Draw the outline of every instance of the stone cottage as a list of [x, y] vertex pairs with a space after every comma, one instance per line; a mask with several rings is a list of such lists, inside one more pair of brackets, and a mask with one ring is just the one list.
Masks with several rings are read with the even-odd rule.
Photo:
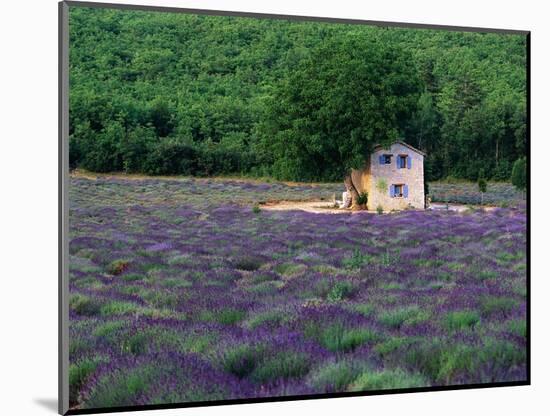
[[367, 160], [363, 169], [351, 171], [353, 184], [359, 193], [367, 191], [368, 195], [368, 201], [367, 206], [369, 210], [376, 210], [379, 206], [385, 211], [407, 209], [405, 208], [425, 209], [424, 180], [424, 161], [425, 153], [401, 141], [397, 141], [388, 147], [377, 146]]

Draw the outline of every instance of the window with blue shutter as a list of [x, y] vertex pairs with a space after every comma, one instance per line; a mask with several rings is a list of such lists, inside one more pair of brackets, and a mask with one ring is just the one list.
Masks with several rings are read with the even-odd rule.
[[392, 184], [390, 188], [390, 196], [393, 198], [397, 197], [400, 198], [404, 197], [406, 185], [400, 184]]
[[398, 169], [402, 169], [407, 167], [407, 162], [408, 156], [406, 155], [398, 155], [397, 159], [397, 167]]
[[403, 196], [404, 198], [408, 198], [408, 185], [404, 184], [406, 185], [403, 185]]
[[407, 156], [407, 169], [411, 169], [411, 167], [412, 161], [410, 156]]

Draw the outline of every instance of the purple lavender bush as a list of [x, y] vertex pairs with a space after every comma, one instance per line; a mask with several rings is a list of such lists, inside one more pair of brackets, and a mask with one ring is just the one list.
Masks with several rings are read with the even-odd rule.
[[333, 184], [290, 186], [278, 183], [261, 184], [235, 181], [100, 178], [96, 180], [72, 177], [70, 191], [70, 402], [72, 409], [355, 391], [525, 380], [526, 374], [526, 212], [523, 206], [468, 212], [407, 211], [380, 216], [363, 212], [339, 215], [309, 213], [300, 211], [251, 211], [260, 198], [289, 200], [330, 198], [339, 188]]

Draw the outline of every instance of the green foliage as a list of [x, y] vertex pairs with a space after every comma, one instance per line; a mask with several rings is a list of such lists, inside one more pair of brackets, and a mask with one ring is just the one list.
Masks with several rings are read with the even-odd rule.
[[370, 256], [366, 254], [363, 254], [359, 248], [355, 248], [353, 252], [352, 256], [343, 259], [342, 264], [345, 268], [350, 270], [359, 269], [365, 265], [369, 264], [372, 260]]
[[308, 323], [304, 331], [304, 335], [308, 338], [312, 338], [318, 341], [324, 347], [330, 351], [335, 352], [348, 352], [365, 343], [378, 339], [378, 335], [374, 331], [367, 328], [355, 328], [349, 329], [340, 323], [336, 323], [326, 326], [321, 326], [320, 324]]
[[421, 322], [428, 320], [431, 316], [426, 311], [422, 311], [418, 306], [414, 305], [393, 310], [381, 313], [379, 317], [379, 321], [385, 325], [391, 328], [400, 328], [404, 324], [414, 325]]
[[378, 215], [379, 213], [379, 215], [383, 214], [384, 211], [382, 205], [378, 205], [376, 209]]
[[290, 351], [280, 352], [274, 355], [267, 356], [250, 374], [250, 379], [257, 383], [263, 384], [267, 382], [283, 379], [298, 378], [303, 376], [308, 373], [310, 366], [310, 361], [306, 355], [302, 353], [298, 353]]
[[448, 313], [444, 319], [444, 324], [448, 330], [453, 331], [472, 328], [480, 322], [480, 317], [478, 313], [474, 311], [465, 310], [461, 311], [457, 311]]
[[263, 261], [259, 258], [257, 258], [253, 256], [245, 256], [241, 257], [236, 260], [234, 265], [235, 269], [243, 270], [248, 271], [254, 271], [260, 268], [263, 263]]
[[99, 301], [84, 295], [79, 294], [75, 294], [70, 296], [69, 307], [77, 313], [77, 314], [82, 315], [90, 316], [99, 314], [101, 309], [102, 305]]
[[246, 322], [246, 326], [252, 329], [254, 329], [262, 325], [269, 324], [279, 324], [285, 322], [289, 320], [288, 313], [283, 311], [273, 310], [275, 311], [268, 311], [251, 316]]
[[129, 265], [129, 261], [124, 259], [118, 259], [110, 263], [107, 267], [107, 272], [110, 274], [114, 275], [118, 275], [122, 273], [127, 269]]
[[334, 302], [337, 302], [347, 298], [351, 297], [356, 290], [356, 288], [352, 282], [346, 281], [341, 281], [334, 284], [334, 285], [330, 291], [327, 295], [327, 300]]
[[487, 192], [487, 182], [485, 178], [484, 171], [482, 170], [480, 170], [478, 176], [478, 183], [477, 181], [479, 192], [483, 193]]
[[379, 193], [384, 194], [388, 191], [388, 184], [386, 179], [382, 178], [381, 178], [377, 180], [376, 187]]
[[517, 320], [512, 320], [508, 323], [507, 327], [510, 332], [516, 336], [525, 337], [527, 336], [527, 329], [526, 320], [524, 319], [515, 319]]
[[135, 403], [137, 398], [148, 388], [155, 378], [156, 374], [154, 369], [149, 367], [140, 367], [133, 369], [128, 369], [124, 371], [109, 374], [100, 380], [98, 382], [89, 393], [89, 397], [86, 401], [86, 408], [131, 405]]
[[375, 306], [369, 303], [365, 304], [361, 304], [355, 305], [353, 309], [361, 314], [366, 317], [372, 317], [375, 312]]
[[329, 363], [320, 368], [312, 375], [310, 383], [318, 390], [327, 392], [334, 391], [345, 391], [347, 386], [349, 385], [358, 377], [362, 370], [361, 366], [348, 361], [341, 361], [339, 362]]
[[512, 170], [511, 180], [513, 185], [520, 190], [525, 191], [527, 184], [527, 175], [526, 158], [522, 157], [514, 162]]
[[290, 263], [284, 263], [277, 265], [274, 269], [274, 271], [284, 276], [293, 276], [298, 274], [304, 270], [307, 267], [302, 264], [289, 262]]
[[69, 399], [71, 403], [76, 403], [78, 398], [77, 396], [79, 390], [88, 377], [94, 372], [99, 365], [108, 361], [108, 357], [99, 356], [95, 356], [90, 358], [85, 358], [75, 363], [72, 363], [69, 368], [69, 388], [70, 390]]
[[388, 389], [396, 389], [428, 386], [429, 382], [422, 375], [416, 374], [411, 374], [400, 369], [394, 370], [386, 370], [379, 372], [371, 371], [367, 371], [360, 375], [350, 388], [351, 391], [362, 391]]
[[367, 204], [368, 200], [368, 193], [366, 192], [361, 192], [358, 197], [357, 200], [357, 204], [361, 206], [365, 206]]
[[406, 363], [417, 368], [430, 379], [438, 383], [447, 383], [455, 377], [460, 376], [476, 376], [480, 382], [489, 382], [495, 378], [491, 372], [486, 373], [480, 370], [486, 368], [511, 368], [524, 362], [526, 353], [524, 348], [519, 348], [508, 341], [491, 338], [487, 338], [482, 345], [473, 345], [461, 343], [445, 344], [438, 340], [416, 344], [406, 352], [404, 359]]
[[[100, 172], [119, 171], [159, 174], [199, 175], [234, 174], [269, 175], [298, 180], [341, 179], [350, 167], [360, 166], [373, 145], [401, 137], [427, 153], [425, 176], [428, 181], [449, 176], [476, 180], [480, 168], [486, 169], [487, 179], [505, 180], [510, 176], [512, 163], [526, 155], [526, 48], [524, 36], [456, 32], [258, 19], [86, 8], [70, 8], [70, 167]], [[525, 190], [525, 173], [517, 186]], [[526, 168], [518, 168], [515, 177], [521, 177]]]
[[[357, 30], [344, 33], [338, 36], [330, 36], [312, 50], [309, 56], [289, 71], [287, 79], [275, 86], [272, 98], [268, 103], [266, 118], [260, 129], [265, 144], [271, 152], [273, 159], [273, 170], [276, 177], [295, 180], [299, 179], [342, 178], [351, 168], [361, 168], [367, 155], [375, 144], [391, 142], [399, 136], [400, 127], [408, 120], [417, 101], [420, 88], [420, 82], [414, 67], [408, 64], [413, 57], [402, 46], [385, 40], [383, 33], [369, 34]], [[384, 96], [385, 100], [372, 100], [377, 96]]]
[[242, 344], [226, 351], [222, 358], [222, 365], [225, 371], [231, 373], [240, 378], [243, 378], [247, 376], [254, 370], [264, 353], [265, 347], [257, 345]]
[[488, 296], [483, 298], [481, 302], [481, 311], [483, 316], [488, 316], [494, 314], [507, 314], [517, 306], [518, 302], [514, 299], [506, 297], [496, 297]]

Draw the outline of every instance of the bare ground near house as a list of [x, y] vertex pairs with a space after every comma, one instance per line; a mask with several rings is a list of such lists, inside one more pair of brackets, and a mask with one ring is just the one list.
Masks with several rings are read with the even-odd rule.
[[[306, 212], [328, 214], [359, 214], [368, 212], [372, 213], [377, 211], [365, 210], [354, 211], [350, 209], [343, 209], [334, 207], [334, 203], [325, 201], [277, 201], [275, 202], [267, 202], [260, 205], [261, 209], [272, 211], [284, 211], [301, 210]], [[432, 203], [428, 209], [429, 210], [464, 212], [472, 209], [471, 206], [459, 204], [448, 204]], [[476, 209], [481, 209], [487, 211], [492, 211], [497, 207], [491, 206], [480, 206]]]

